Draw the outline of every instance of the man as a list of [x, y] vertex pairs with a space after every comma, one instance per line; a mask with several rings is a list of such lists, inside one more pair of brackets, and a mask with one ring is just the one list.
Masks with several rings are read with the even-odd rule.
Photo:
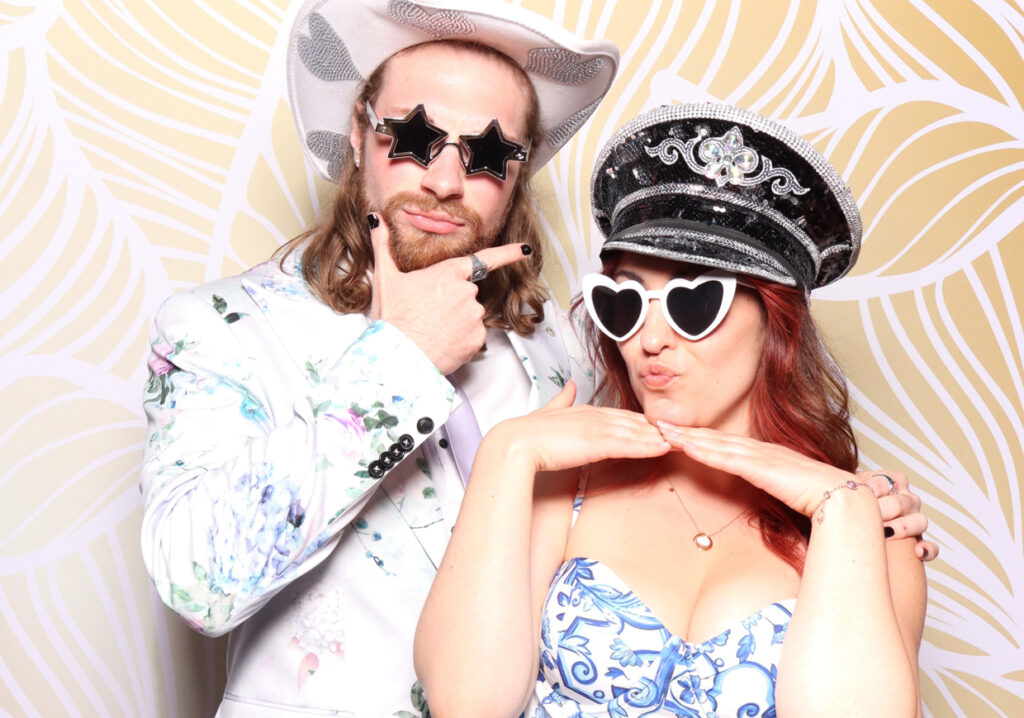
[[308, 158], [340, 187], [324, 220], [288, 246], [279, 261], [173, 296], [157, 314], [146, 407], [151, 429], [143, 468], [143, 555], [161, 599], [199, 630], [214, 636], [230, 630], [228, 686], [218, 715], [418, 715], [426, 709], [411, 666], [415, 623], [456, 517], [478, 436], [500, 420], [542, 406], [572, 376], [586, 401], [592, 377], [574, 355], [573, 338], [539, 286], [541, 243], [527, 180], [588, 117], [613, 80], [618, 53], [610, 43], [584, 40], [508, 3], [453, 2], [442, 8], [395, 0], [328, 0], [303, 6], [293, 30], [289, 70], [291, 103]]

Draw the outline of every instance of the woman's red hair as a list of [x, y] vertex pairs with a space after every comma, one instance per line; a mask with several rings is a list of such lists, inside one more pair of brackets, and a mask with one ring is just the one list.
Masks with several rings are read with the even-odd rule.
[[[857, 468], [857, 446], [850, 422], [848, 392], [844, 377], [820, 338], [803, 291], [759, 278], [746, 276], [743, 280], [757, 292], [764, 310], [765, 330], [762, 362], [752, 388], [751, 407], [754, 438], [782, 445], [807, 456], [851, 472]], [[772, 498], [761, 505], [750, 519], [758, 525], [766, 546], [799, 571], [802, 567], [810, 526], [809, 519]], [[598, 331], [578, 300], [572, 310], [584, 315], [588, 342], [602, 378], [596, 388], [599, 402], [637, 411], [643, 411], [631, 387], [626, 368], [616, 342]], [[605, 273], [611, 273], [617, 260], [613, 257], [605, 265]]]

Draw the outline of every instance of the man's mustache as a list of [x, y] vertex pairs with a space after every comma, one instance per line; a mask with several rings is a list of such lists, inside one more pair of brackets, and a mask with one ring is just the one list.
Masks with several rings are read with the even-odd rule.
[[464, 221], [473, 234], [477, 236], [483, 221], [477, 212], [456, 199], [440, 199], [433, 195], [408, 192], [399, 192], [388, 199], [382, 210], [386, 218], [392, 218], [399, 211], [408, 205], [425, 212], [438, 211], [443, 212], [454, 218]]

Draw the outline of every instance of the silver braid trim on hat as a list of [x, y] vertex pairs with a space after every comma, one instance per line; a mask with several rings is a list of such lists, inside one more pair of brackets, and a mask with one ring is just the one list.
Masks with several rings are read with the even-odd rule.
[[602, 246], [602, 251], [618, 250], [638, 254], [643, 254], [706, 266], [711, 266], [736, 273], [760, 277], [787, 286], [797, 286], [795, 278], [774, 256], [749, 244], [715, 234], [688, 229], [684, 231], [685, 236], [713, 246], [725, 248], [752, 259], [761, 266], [753, 266], [719, 257], [714, 258], [714, 265], [709, 265], [709, 259], [706, 253], [695, 253], [673, 250], [662, 245], [655, 247], [648, 247], [627, 241], [638, 238], [657, 239], [666, 237], [666, 229], [643, 228], [629, 232], [624, 232]]
[[552, 147], [559, 148], [569, 140], [582, 126], [592, 114], [603, 98], [603, 95], [594, 102], [569, 116], [567, 119], [547, 132], [545, 138]]
[[658, 196], [683, 194], [718, 201], [744, 209], [765, 217], [782, 228], [799, 241], [812, 259], [816, 276], [820, 270], [822, 253], [814, 242], [798, 225], [776, 210], [739, 196], [734, 193], [693, 183], [669, 183], [641, 189], [627, 195], [620, 200], [614, 209], [610, 224], [614, 227], [620, 214], [633, 205]]
[[474, 34], [477, 28], [465, 13], [454, 10], [438, 10], [431, 12], [421, 6], [406, 0], [389, 0], [387, 10], [392, 17], [399, 22], [420, 30], [437, 39]]
[[[667, 138], [656, 147], [643, 147], [649, 157], [656, 157], [667, 165], [673, 165], [681, 157], [692, 172], [715, 181], [719, 187], [729, 184], [750, 187], [772, 180], [771, 189], [776, 196], [790, 193], [798, 195], [806, 194], [810, 189], [801, 186], [792, 171], [781, 167], [774, 167], [771, 159], [743, 145], [737, 153], [744, 152], [748, 154], [738, 162], [731, 155], [722, 160], [710, 159], [703, 165], [695, 155], [694, 150], [705, 156], [706, 143], [724, 140], [726, 136], [709, 138], [707, 128], [700, 127], [698, 131], [698, 136], [683, 142], [676, 138]], [[755, 170], [759, 164], [762, 170], [755, 176], [748, 176], [747, 172]], [[742, 134], [737, 126], [729, 132], [735, 132], [742, 143]], [[735, 176], [729, 177], [729, 169], [735, 169]]]
[[812, 166], [833, 193], [850, 229], [851, 245], [855, 255], [859, 250], [862, 233], [862, 223], [856, 203], [849, 189], [835, 168], [806, 140], [791, 130], [775, 121], [736, 107], [712, 103], [669, 105], [659, 107], [630, 121], [615, 132], [595, 161], [591, 182], [592, 187], [598, 172], [609, 156], [624, 139], [652, 125], [675, 120], [697, 118], [739, 123], [784, 142]]
[[528, 59], [524, 70], [528, 73], [534, 73], [563, 84], [572, 85], [581, 85], [595, 77], [601, 70], [604, 64], [603, 58], [597, 57], [585, 61], [581, 60], [581, 55], [563, 48], [548, 47], [531, 49], [528, 53]]
[[821, 251], [821, 258], [823, 261], [835, 254], [839, 254], [844, 252], [848, 253], [852, 251], [853, 247], [848, 243], [840, 243], [826, 248]]

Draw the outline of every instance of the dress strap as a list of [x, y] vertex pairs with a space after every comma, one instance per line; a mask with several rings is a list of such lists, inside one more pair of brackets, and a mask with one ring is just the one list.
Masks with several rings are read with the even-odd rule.
[[577, 492], [574, 498], [573, 504], [572, 515], [570, 526], [570, 530], [575, 524], [581, 509], [587, 482], [589, 475], [589, 467], [583, 467], [580, 472], [580, 477]]

